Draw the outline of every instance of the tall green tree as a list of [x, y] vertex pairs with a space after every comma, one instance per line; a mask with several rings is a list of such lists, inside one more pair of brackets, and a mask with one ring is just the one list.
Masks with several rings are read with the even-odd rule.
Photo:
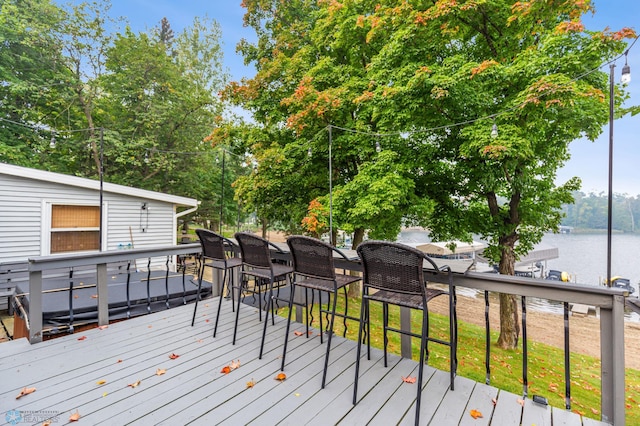
[[51, 119], [65, 109], [66, 86], [71, 75], [63, 68], [62, 46], [55, 35], [60, 33], [65, 14], [48, 0], [1, 0], [0, 5], [0, 121], [0, 161], [31, 167], [41, 167], [46, 160], [52, 135], [51, 128]]
[[[396, 231], [403, 218], [413, 217], [431, 229], [433, 239], [469, 239], [477, 233], [489, 242], [488, 252], [503, 274], [513, 274], [516, 258], [529, 251], [546, 230], [556, 230], [560, 222], [562, 204], [572, 202], [571, 192], [579, 188], [580, 180], [576, 178], [558, 186], [554, 183], [557, 169], [569, 159], [568, 144], [581, 136], [594, 140], [607, 120], [607, 75], [598, 69], [625, 49], [624, 39], [636, 36], [631, 30], [593, 32], [585, 30], [580, 17], [593, 10], [592, 2], [556, 0], [541, 2], [518, 2], [502, 0], [434, 1], [346, 1], [290, 2], [246, 0], [246, 22], [257, 30], [258, 43], [240, 45], [247, 61], [257, 64], [256, 77], [230, 89], [261, 123], [285, 124], [296, 138], [291, 145], [326, 151], [326, 143], [315, 135], [330, 124], [336, 131], [333, 140], [335, 167], [332, 171], [340, 226], [367, 226], [375, 235], [385, 236], [385, 230]], [[515, 297], [501, 294], [501, 331], [498, 342], [501, 347], [515, 347], [519, 336]], [[395, 151], [395, 157], [375, 155], [373, 138], [379, 139], [384, 149]], [[328, 155], [324, 155], [322, 167], [299, 166], [315, 176], [305, 182], [317, 181]], [[380, 186], [389, 196], [370, 201]], [[625, 96], [621, 88], [616, 89], [617, 103]], [[387, 164], [376, 172], [375, 161], [383, 161]], [[307, 190], [310, 200], [318, 194]], [[279, 141], [283, 151], [289, 142]]]

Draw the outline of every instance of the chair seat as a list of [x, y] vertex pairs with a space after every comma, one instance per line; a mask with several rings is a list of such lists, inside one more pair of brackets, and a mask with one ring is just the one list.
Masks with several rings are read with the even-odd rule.
[[337, 274], [335, 277], [336, 285], [334, 289], [334, 280], [311, 277], [304, 277], [303, 279], [295, 281], [295, 285], [297, 285], [315, 290], [330, 292], [332, 292], [336, 289], [342, 288], [361, 279], [360, 277], [356, 276]]
[[[368, 298], [375, 301], [403, 306], [414, 309], [423, 309], [422, 299], [421, 295], [410, 295], [384, 290], [379, 290], [374, 293], [370, 294]], [[449, 294], [447, 291], [427, 288], [426, 291], [426, 298], [427, 302], [436, 297], [442, 295]]]
[[286, 265], [274, 263], [272, 266], [272, 269], [260, 268], [255, 267], [252, 269], [244, 272], [244, 274], [249, 275], [260, 278], [271, 279], [271, 270], [273, 270], [273, 276], [275, 281], [279, 281], [286, 278], [287, 275], [293, 272], [293, 267]]
[[242, 265], [242, 259], [235, 257], [231, 257], [226, 259], [226, 267], [225, 265], [225, 261], [220, 260], [216, 259], [206, 259], [205, 266], [214, 268], [215, 269], [220, 269], [220, 270], [233, 268], [238, 267]]

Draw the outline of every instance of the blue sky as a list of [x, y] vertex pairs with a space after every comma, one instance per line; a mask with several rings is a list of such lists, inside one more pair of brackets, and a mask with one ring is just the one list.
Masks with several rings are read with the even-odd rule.
[[[222, 31], [225, 65], [234, 80], [253, 76], [253, 68], [244, 66], [242, 57], [235, 52], [235, 46], [243, 38], [254, 41], [255, 37], [251, 29], [242, 27], [242, 18], [244, 10], [240, 5], [240, 0], [112, 0], [112, 16], [126, 17], [133, 31], [144, 31], [159, 24], [162, 17], [167, 17], [172, 27], [176, 33], [192, 23], [194, 16], [207, 16], [216, 20], [220, 24]], [[582, 191], [587, 192], [606, 193], [608, 189], [608, 163], [609, 129], [606, 125], [601, 136], [594, 142], [583, 140], [574, 141], [571, 145], [572, 158], [558, 174], [558, 183], [563, 182], [573, 176], [580, 176], [583, 182]], [[624, 117], [614, 122], [614, 158], [613, 189], [615, 193], [634, 195], [640, 195], [640, 141], [636, 132], [640, 132], [640, 114], [634, 117]], [[585, 25], [591, 30], [599, 30], [608, 27], [614, 31], [628, 26], [640, 33], [640, 0], [594, 0], [596, 11], [594, 16], [589, 15], [584, 18]], [[640, 104], [640, 42], [629, 52], [628, 61], [631, 68], [632, 79], [628, 89], [631, 94], [629, 104]], [[621, 69], [625, 60], [618, 60], [616, 68], [616, 80], [619, 81]], [[602, 68], [608, 72], [609, 66]]]

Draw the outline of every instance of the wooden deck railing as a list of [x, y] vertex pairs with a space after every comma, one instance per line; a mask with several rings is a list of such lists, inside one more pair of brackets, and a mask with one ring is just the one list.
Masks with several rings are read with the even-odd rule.
[[[490, 292], [516, 295], [522, 298], [523, 314], [523, 337], [526, 337], [526, 298], [531, 297], [564, 303], [565, 309], [565, 367], [567, 404], [569, 404], [570, 387], [569, 372], [568, 319], [566, 310], [570, 304], [583, 304], [599, 308], [600, 316], [601, 378], [601, 406], [602, 420], [614, 424], [624, 424], [625, 412], [624, 311], [626, 292], [622, 290], [568, 283], [561, 283], [537, 279], [471, 272], [454, 267], [454, 284], [458, 287], [466, 287], [484, 292], [486, 298]], [[65, 256], [52, 256], [29, 258], [30, 299], [28, 316], [30, 325], [29, 337], [32, 343], [42, 341], [42, 272], [50, 269], [95, 265], [97, 274], [98, 312], [98, 325], [105, 325], [109, 323], [107, 276], [106, 264], [116, 262], [153, 257], [200, 253], [200, 243], [175, 246], [105, 252], [97, 254], [77, 254]], [[527, 343], [525, 338], [523, 342], [523, 394], [527, 394]], [[355, 260], [350, 262], [336, 262], [337, 267], [360, 271], [362, 266]], [[411, 357], [411, 339], [404, 338], [401, 347], [403, 357]], [[401, 317], [403, 329], [408, 329], [410, 325], [409, 313], [405, 312]], [[489, 329], [488, 318], [489, 303], [486, 303], [487, 330]], [[484, 362], [489, 372], [489, 355]], [[489, 341], [486, 350], [490, 350]]]

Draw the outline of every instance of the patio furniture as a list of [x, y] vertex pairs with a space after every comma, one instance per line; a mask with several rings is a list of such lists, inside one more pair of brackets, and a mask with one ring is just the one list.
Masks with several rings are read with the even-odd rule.
[[[326, 292], [329, 296], [326, 309], [322, 309], [322, 299], [319, 300], [321, 340], [324, 330], [322, 324], [322, 313], [330, 314], [330, 321], [328, 327], [328, 337], [322, 381], [322, 389], [326, 383], [326, 377], [335, 317], [339, 316], [344, 318], [346, 335], [346, 319], [359, 320], [355, 317], [349, 317], [347, 310], [346, 286], [360, 280], [359, 276], [336, 274], [334, 263], [334, 253], [337, 253], [347, 260], [346, 256], [331, 245], [317, 239], [303, 236], [293, 236], [286, 239], [291, 252], [294, 270], [289, 302], [289, 312], [282, 358], [281, 370], [284, 371], [286, 353], [296, 286], [305, 288], [305, 305], [308, 311], [307, 290]], [[345, 314], [336, 313], [336, 304], [339, 289], [344, 289], [345, 297]], [[307, 316], [307, 335], [308, 336], [309, 321]]]
[[[450, 389], [454, 391], [454, 382], [457, 364], [457, 320], [455, 310], [455, 288], [453, 284], [451, 269], [447, 266], [438, 268], [434, 261], [421, 251], [398, 243], [379, 241], [367, 241], [357, 246], [357, 251], [362, 261], [363, 269], [363, 291], [361, 307], [353, 399], [353, 404], [357, 404], [357, 393], [363, 328], [367, 326], [367, 339], [368, 359], [370, 359], [369, 301], [380, 302], [383, 306], [384, 362], [387, 368], [387, 334], [388, 330], [420, 338], [420, 352], [417, 388], [415, 424], [419, 425], [419, 419], [423, 374], [424, 365], [428, 360], [428, 341], [450, 346]], [[449, 295], [449, 341], [429, 337], [429, 320], [427, 304], [430, 300], [441, 295]], [[422, 325], [420, 334], [405, 331], [388, 326], [389, 304], [422, 311]], [[428, 274], [448, 274], [449, 291], [428, 288], [424, 277], [426, 268]]]
[[[198, 289], [191, 326], [194, 325], [203, 277], [205, 267], [209, 267], [215, 270], [223, 272], [223, 277], [219, 284], [219, 304], [214, 327], [213, 337], [216, 337], [218, 323], [220, 314], [224, 288], [226, 283], [232, 299], [232, 307], [234, 299], [233, 289], [234, 278], [233, 269], [241, 266], [242, 262], [240, 258], [234, 257], [227, 257], [225, 252], [229, 250], [225, 245], [234, 245], [231, 241], [216, 233], [206, 229], [196, 229], [196, 233], [200, 241], [202, 249], [201, 260], [198, 277]], [[231, 270], [230, 274], [227, 273]]]
[[[272, 313], [272, 321], [275, 325], [273, 307], [274, 297], [273, 292], [274, 284], [279, 282], [286, 281], [294, 270], [290, 265], [279, 263], [274, 263], [271, 258], [270, 249], [271, 245], [267, 240], [250, 233], [239, 232], [235, 234], [235, 238], [240, 247], [242, 262], [242, 278], [240, 287], [241, 291], [257, 294], [260, 302], [261, 291], [263, 287], [267, 287], [267, 296], [264, 325], [260, 349], [259, 359], [262, 358], [269, 314], [270, 310]], [[240, 307], [241, 293], [238, 296], [236, 316], [234, 328], [233, 343], [235, 344]], [[255, 289], [251, 290], [248, 285], [248, 278], [253, 276]], [[262, 306], [259, 302], [259, 310], [260, 320], [262, 320], [261, 316]]]

